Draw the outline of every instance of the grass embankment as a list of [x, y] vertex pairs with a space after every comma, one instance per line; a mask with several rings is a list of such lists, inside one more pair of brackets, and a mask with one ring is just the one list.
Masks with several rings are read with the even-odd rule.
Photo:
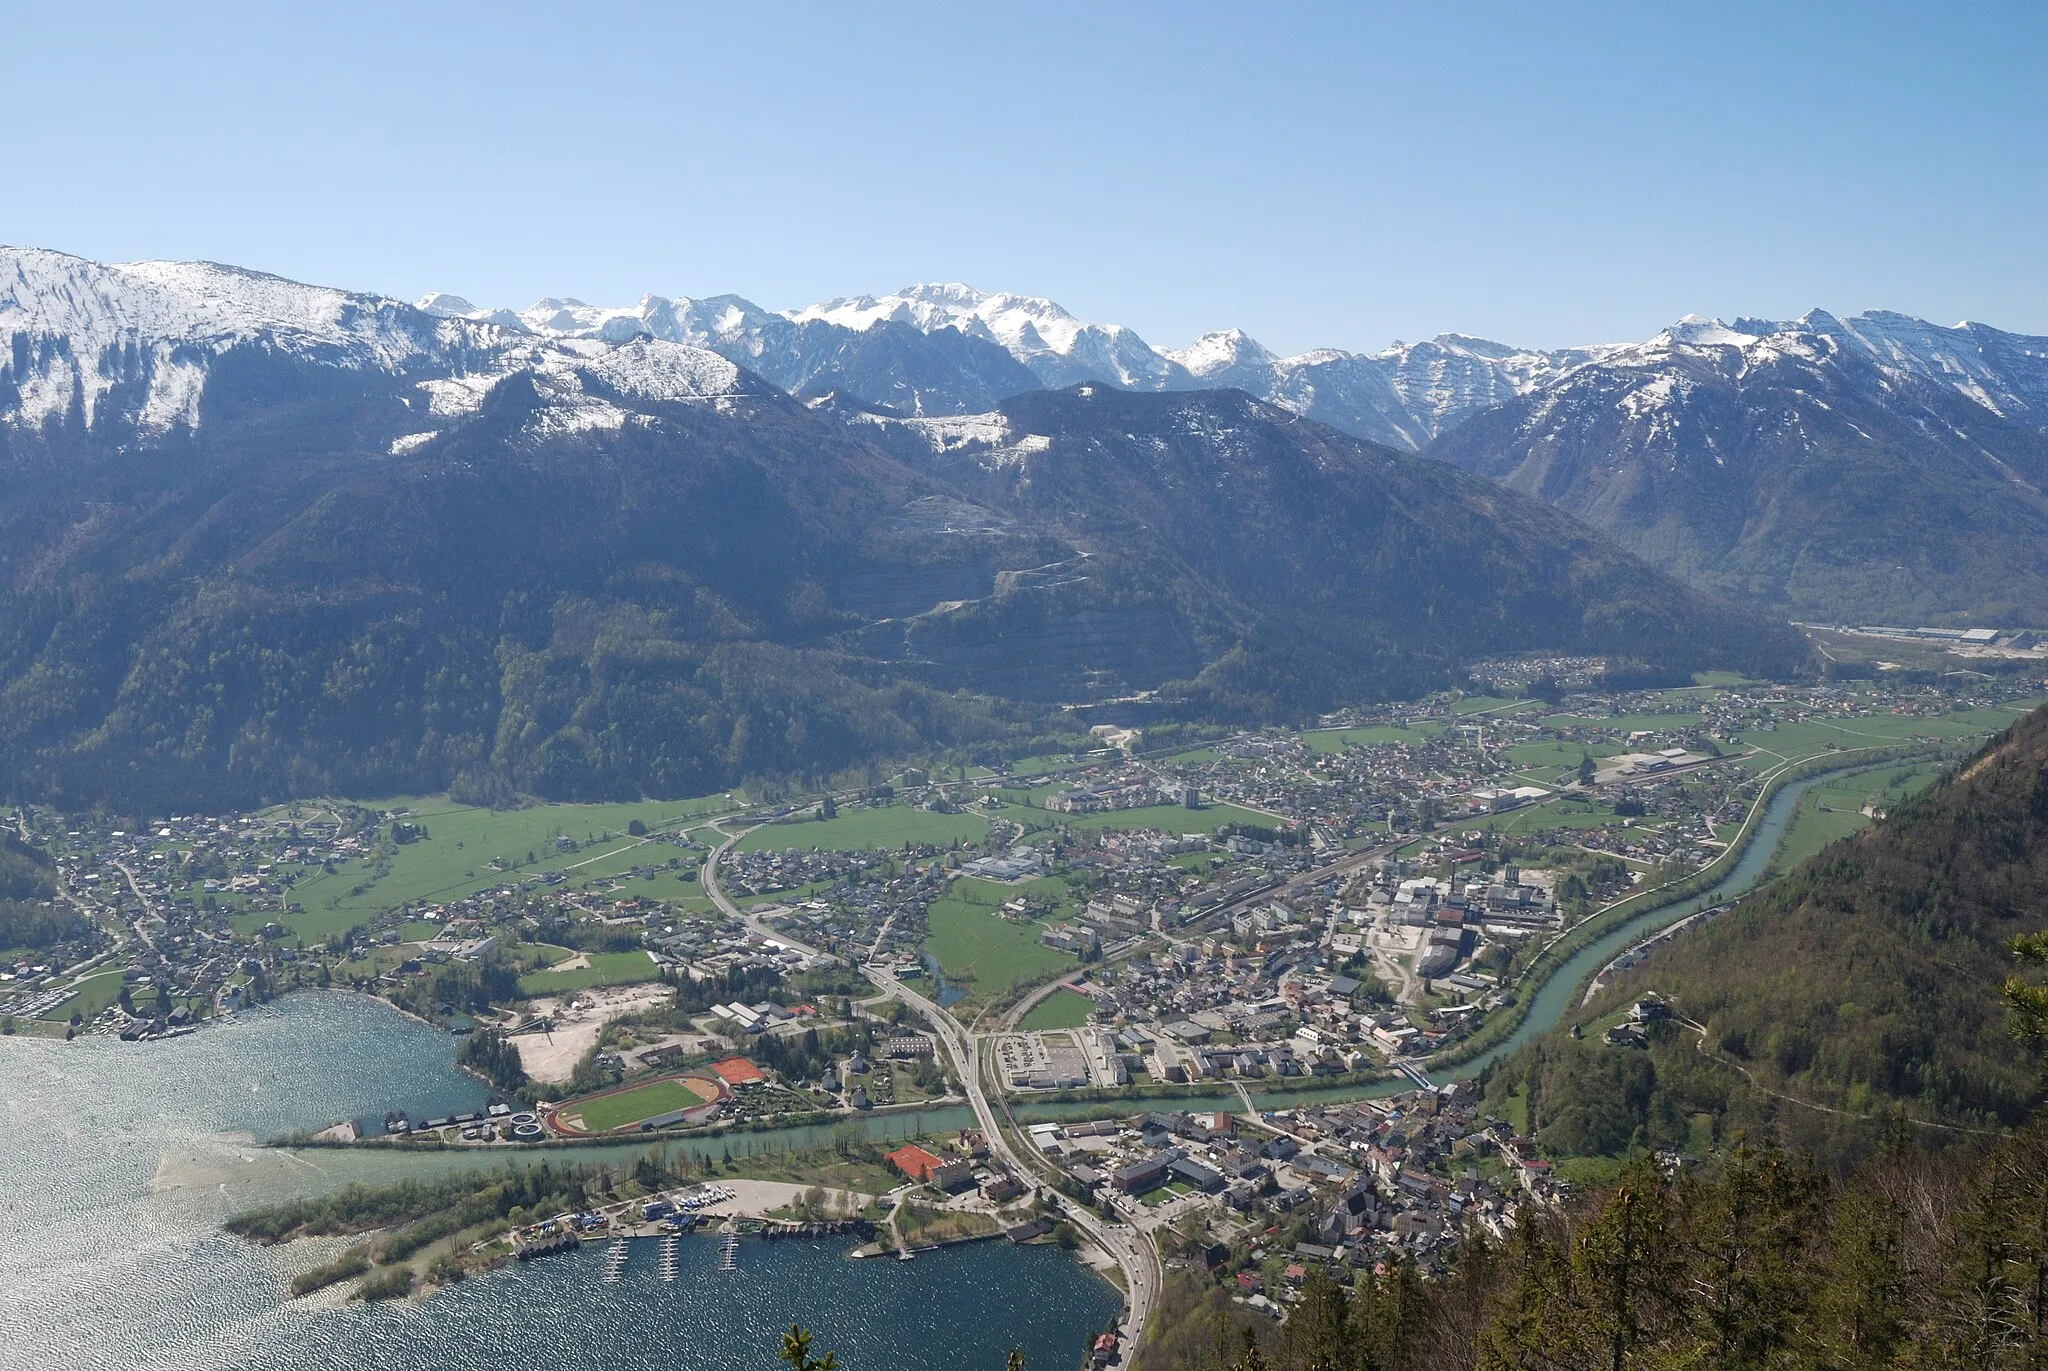
[[1025, 1015], [1018, 1026], [1026, 1031], [1071, 1029], [1084, 1025], [1095, 1008], [1093, 1000], [1087, 996], [1069, 990], [1058, 990], [1049, 995]]
[[896, 1228], [910, 1247], [928, 1244], [939, 1244], [994, 1236], [1001, 1229], [1001, 1222], [995, 1216], [967, 1211], [944, 1210], [915, 1203], [906, 1203], [896, 1213]]
[[288, 1202], [232, 1216], [223, 1226], [227, 1231], [263, 1245], [305, 1237], [348, 1236], [387, 1230], [294, 1279], [294, 1297], [369, 1273], [353, 1294], [358, 1299], [397, 1298], [410, 1292], [419, 1275], [442, 1285], [510, 1257], [510, 1247], [487, 1255], [472, 1250], [477, 1243], [508, 1232], [518, 1224], [585, 1206], [593, 1196], [617, 1188], [622, 1177], [606, 1168], [538, 1167], [491, 1173], [472, 1173], [372, 1188], [354, 1184], [330, 1196]]
[[857, 1136], [850, 1127], [832, 1145], [802, 1151], [719, 1159], [653, 1146], [630, 1166], [526, 1166], [371, 1187], [352, 1185], [332, 1195], [292, 1201], [235, 1215], [223, 1225], [227, 1231], [264, 1246], [309, 1237], [371, 1236], [293, 1280], [294, 1297], [361, 1276], [352, 1297], [367, 1300], [403, 1297], [419, 1283], [443, 1286], [511, 1259], [516, 1228], [601, 1205], [630, 1214], [638, 1199], [679, 1185], [720, 1176], [757, 1178], [872, 1195], [891, 1190], [897, 1181], [883, 1162], [884, 1146]]

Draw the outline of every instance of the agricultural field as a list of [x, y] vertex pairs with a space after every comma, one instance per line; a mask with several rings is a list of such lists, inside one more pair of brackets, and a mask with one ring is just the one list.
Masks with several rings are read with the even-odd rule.
[[1074, 831], [1095, 831], [1151, 829], [1171, 834], [1212, 833], [1229, 823], [1270, 827], [1283, 821], [1262, 813], [1228, 804], [1207, 804], [1195, 811], [1176, 804], [1083, 814], [1066, 814], [1042, 811], [1009, 814], [1005, 816], [1025, 827], [1028, 832], [1062, 825]]
[[588, 954], [583, 965], [560, 969], [556, 967], [527, 973], [519, 978], [520, 991], [529, 996], [556, 994], [599, 986], [631, 984], [657, 979], [657, 971], [653, 959], [644, 950], [625, 952]]
[[1610, 807], [1579, 800], [1561, 798], [1550, 802], [1524, 806], [1501, 813], [1482, 816], [1441, 825], [1433, 834], [1421, 836], [1401, 849], [1404, 853], [1420, 852], [1435, 837], [1454, 832], [1492, 831], [1505, 836], [1527, 836], [1544, 832], [1607, 827], [1619, 822]]
[[1488, 713], [1514, 713], [1526, 709], [1540, 707], [1541, 701], [1482, 695], [1473, 695], [1457, 700], [1451, 707], [1453, 714], [1466, 715]]
[[1066, 881], [1060, 877], [1044, 876], [1009, 882], [1001, 882], [978, 877], [958, 876], [950, 886], [951, 896], [982, 907], [994, 908], [1014, 898], [1026, 896], [1050, 902], [1054, 907], [1055, 917], [1062, 917], [1079, 905]]
[[1510, 774], [1520, 783], [1553, 786], [1559, 783], [1559, 777], [1568, 773], [1575, 774], [1583, 757], [1590, 756], [1597, 760], [1623, 751], [1622, 746], [1610, 744], [1588, 744], [1544, 741], [1519, 744], [1506, 749], [1506, 757], [1520, 769]]
[[1078, 965], [1074, 958], [1041, 945], [1037, 940], [1045, 926], [1035, 921], [1015, 921], [998, 916], [994, 910], [1016, 892], [1000, 885], [964, 880], [955, 882], [946, 896], [932, 903], [927, 914], [929, 930], [925, 945], [949, 980], [967, 992], [968, 999], [986, 1000], [1022, 984], [1031, 983], [1073, 970]]
[[1768, 770], [1783, 761], [1798, 760], [1830, 752], [1898, 745], [1920, 741], [1930, 742], [1977, 738], [2019, 716], [2005, 716], [1996, 711], [1968, 711], [1942, 718], [1925, 718], [1901, 715], [1831, 721], [1815, 720], [1781, 725], [1775, 729], [1753, 729], [1743, 732], [1742, 748], [1757, 753], [1743, 762], [1752, 771]]
[[1544, 727], [1553, 729], [1588, 728], [1625, 736], [1634, 732], [1659, 733], [1698, 727], [1702, 717], [1696, 710], [1670, 713], [1644, 713], [1620, 715], [1589, 715], [1555, 714], [1547, 716], [1540, 721]]
[[1861, 831], [1873, 821], [1862, 812], [1866, 806], [1884, 812], [1938, 778], [1940, 768], [1929, 765], [1878, 769], [1814, 785], [1803, 794], [1796, 813], [1772, 858], [1777, 866], [1787, 870], [1836, 841]]
[[991, 791], [1007, 805], [1019, 806], [1029, 809], [1042, 809], [1044, 801], [1047, 797], [1058, 794], [1069, 788], [1065, 783], [1049, 783], [1032, 786], [1022, 786], [1011, 784], [1002, 784]]
[[840, 808], [836, 817], [828, 820], [809, 819], [758, 827], [736, 845], [736, 852], [776, 851], [785, 849], [855, 851], [900, 849], [906, 842], [944, 846], [956, 841], [979, 842], [987, 836], [987, 820], [978, 815], [933, 813], [899, 803], [872, 809]]
[[1020, 1022], [1020, 1028], [1027, 1032], [1076, 1028], [1084, 1025], [1095, 1008], [1094, 1002], [1088, 997], [1069, 990], [1061, 990], [1053, 993], [1034, 1007]]
[[1026, 778], [1069, 769], [1084, 764], [1084, 759], [1069, 755], [1054, 755], [1019, 759], [1011, 763], [1008, 774], [1013, 777]]
[[1307, 732], [1301, 735], [1301, 741], [1315, 751], [1337, 753], [1352, 745], [1369, 745], [1387, 743], [1400, 743], [1419, 747], [1446, 731], [1438, 728], [1371, 726]]
[[[663, 865], [677, 849], [626, 834], [627, 826], [638, 821], [654, 835], [736, 807], [732, 798], [722, 795], [687, 800], [593, 805], [540, 805], [518, 810], [495, 810], [432, 798], [398, 798], [371, 802], [378, 808], [409, 811], [408, 819], [426, 829], [426, 838], [397, 847], [383, 875], [368, 860], [341, 864], [331, 874], [313, 867], [293, 889], [289, 899], [304, 906], [304, 913], [255, 912], [236, 917], [237, 931], [248, 932], [275, 918], [301, 940], [318, 940], [374, 918], [387, 909], [415, 901], [449, 902], [541, 872], [559, 870], [575, 877], [609, 859], [611, 871], [637, 863]], [[296, 808], [316, 816], [321, 806], [307, 801]], [[558, 845], [565, 838], [575, 850]]]

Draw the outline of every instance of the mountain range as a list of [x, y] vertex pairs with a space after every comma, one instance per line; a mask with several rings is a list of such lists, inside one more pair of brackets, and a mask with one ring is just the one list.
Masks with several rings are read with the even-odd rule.
[[1028, 390], [1097, 382], [1150, 393], [1232, 388], [1378, 444], [1436, 456], [1561, 506], [1688, 582], [1778, 615], [1825, 621], [2048, 625], [2048, 340], [1970, 323], [1947, 328], [1881, 310], [1840, 319], [1817, 309], [1795, 321], [1683, 319], [1645, 342], [1535, 351], [1456, 334], [1368, 353], [1321, 349], [1282, 358], [1237, 330], [1210, 333], [1183, 350], [1159, 350], [1125, 327], [1084, 322], [1049, 300], [938, 283], [773, 312], [733, 295], [696, 299], [650, 295], [628, 308], [549, 298], [519, 312], [434, 293], [412, 308], [376, 297], [312, 291], [230, 268], [156, 262], [107, 267], [58, 254], [14, 251], [0, 329], [17, 340], [0, 367], [0, 407], [14, 432], [100, 425], [147, 436], [190, 421], [214, 344], [259, 336], [353, 365], [400, 369], [465, 352], [492, 353], [523, 339], [565, 345], [649, 338], [710, 350], [793, 394], [910, 418], [975, 414]]
[[910, 416], [974, 412], [1023, 389], [1094, 381], [1150, 392], [1231, 387], [1371, 441], [1440, 457], [1552, 502], [1606, 530], [1646, 559], [1700, 586], [1779, 614], [1825, 621], [2048, 625], [2048, 340], [1969, 323], [1947, 328], [1882, 310], [1839, 319], [1819, 309], [1791, 321], [1686, 317], [1645, 342], [1533, 351], [1454, 334], [1365, 354], [1325, 348], [1282, 358], [1236, 329], [1206, 335], [1184, 350], [1158, 350], [1124, 327], [1084, 323], [1050, 301], [947, 283], [773, 313], [731, 296], [699, 301], [650, 296], [628, 310], [549, 300], [516, 314], [438, 295], [421, 302], [428, 311], [569, 339], [645, 334], [713, 349], [798, 394], [834, 393]]
[[829, 375], [928, 380], [935, 338], [992, 394], [1025, 369], [1002, 342], [954, 331], [788, 318], [721, 350], [656, 336], [649, 319], [691, 328], [745, 316], [739, 303], [675, 302], [624, 318], [561, 301], [537, 321], [418, 306], [205, 264], [103, 265], [44, 251], [7, 251], [0, 269], [0, 789], [84, 803], [110, 797], [194, 804], [327, 790], [576, 796], [701, 793], [749, 777], [831, 774], [880, 756], [1001, 749], [1077, 726], [1067, 706], [1119, 700], [1164, 717], [1283, 718], [1451, 683], [1476, 658], [1523, 651], [1591, 654], [1677, 676], [1716, 666], [1782, 675], [1801, 665], [1804, 644], [1783, 625], [1687, 588], [1555, 508], [1425, 457], [1362, 440], [1236, 389], [1138, 392], [1095, 381], [1008, 394], [966, 414], [936, 415], [770, 374], [813, 345], [836, 349]]

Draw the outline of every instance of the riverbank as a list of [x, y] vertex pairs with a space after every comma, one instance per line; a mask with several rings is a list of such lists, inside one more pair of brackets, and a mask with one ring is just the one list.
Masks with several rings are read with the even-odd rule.
[[1715, 904], [1737, 899], [1764, 882], [1774, 852], [1806, 787], [1833, 773], [1937, 755], [1935, 749], [1877, 747], [1839, 751], [1790, 763], [1769, 774], [1737, 837], [1716, 861], [1676, 882], [1636, 893], [1601, 910], [1558, 937], [1518, 978], [1513, 1015], [1496, 1019], [1469, 1040], [1431, 1059], [1429, 1070], [1468, 1076], [1556, 1025], [1571, 1002], [1571, 994], [1629, 942]]

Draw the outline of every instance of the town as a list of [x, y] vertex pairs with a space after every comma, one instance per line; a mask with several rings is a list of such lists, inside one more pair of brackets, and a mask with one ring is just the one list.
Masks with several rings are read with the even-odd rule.
[[[893, 1171], [976, 1236], [1015, 1231], [1056, 1195], [1055, 1222], [1130, 1270], [1154, 1261], [1230, 1283], [1234, 1299], [1274, 1312], [1315, 1265], [1437, 1264], [1474, 1221], [1498, 1232], [1517, 1204], [1570, 1192], [1571, 1180], [1449, 1070], [1509, 1030], [1562, 953], [1623, 910], [1725, 865], [1778, 780], [1815, 771], [1844, 772], [1826, 803], [1802, 804], [1783, 841], [1812, 848], [1871, 819], [2014, 714], [2026, 682], [1885, 679], [1596, 692], [1571, 660], [1495, 690], [1322, 719], [1313, 730], [1220, 734], [1151, 749], [1142, 730], [1100, 727], [1092, 750], [1028, 758], [931, 762], [824, 794], [495, 810], [448, 801], [294, 803], [250, 814], [125, 816], [24, 809], [10, 817], [10, 849], [44, 875], [54, 938], [0, 956], [5, 1032], [166, 1039], [299, 988], [362, 990], [465, 1037], [460, 1060], [496, 1092], [475, 1114], [343, 1121], [314, 1141], [362, 1146], [507, 1148], [635, 1137], [697, 1138], [773, 1124], [888, 1124]], [[942, 1143], [900, 1123], [934, 1109], [971, 1110], [974, 1137]], [[1133, 1318], [1156, 1291], [1132, 1274]], [[1642, 1026], [1620, 1025], [1607, 1038], [1624, 1052]]]

